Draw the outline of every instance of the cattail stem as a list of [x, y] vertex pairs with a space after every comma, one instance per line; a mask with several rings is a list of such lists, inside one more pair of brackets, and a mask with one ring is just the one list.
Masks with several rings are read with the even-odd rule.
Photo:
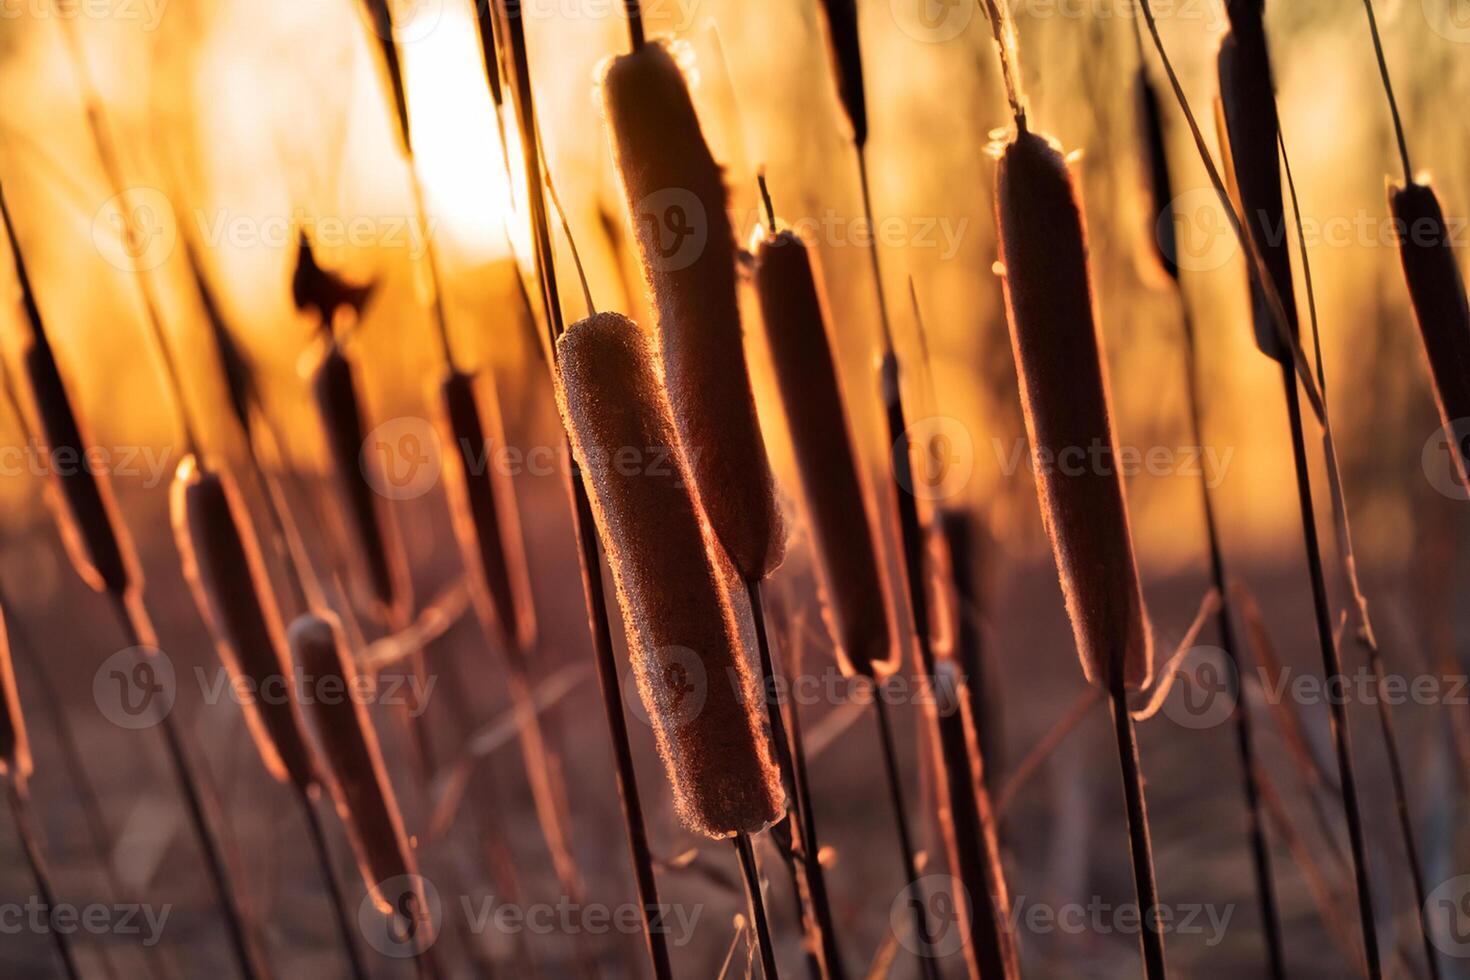
[[368, 976], [355, 940], [357, 932], [349, 915], [347, 903], [336, 876], [330, 848], [322, 819], [316, 808], [312, 793], [296, 786], [296, 795], [305, 820], [319, 867], [320, 874], [332, 908], [334, 922], [353, 980], [365, 980]]
[[51, 936], [67, 977], [71, 980], [80, 980], [81, 976], [71, 950], [68, 934], [49, 921], [56, 904], [50, 873], [38, 841], [31, 816], [29, 796], [23, 784], [11, 774], [5, 774], [5, 780], [7, 797], [25, 857], [34, 878], [47, 920], [47, 930]]
[[[874, 683], [872, 692], [874, 711], [878, 724], [883, 759], [902, 856], [909, 895], [908, 903], [913, 916], [916, 940], [922, 942], [924, 938], [933, 934], [928, 922], [927, 904], [918, 881], [920, 870], [908, 820], [902, 788], [901, 770], [897, 756], [894, 736], [881, 684]], [[923, 975], [931, 980], [938, 980], [939, 973], [934, 957], [921, 953], [919, 959]]]
[[[601, 694], [615, 760], [615, 769], [630, 853], [642, 909], [645, 939], [656, 980], [672, 980], [673, 975], [668, 952], [653, 865], [622, 702], [622, 688], [613, 651], [606, 598], [602, 580], [595, 521], [581, 468], [574, 458], [566, 471], [580, 570]], [[556, 342], [565, 330], [545, 198], [540, 191], [542, 170], [524, 29], [521, 0], [497, 0], [511, 57], [507, 73], [514, 82], [521, 132], [521, 145], [536, 256], [536, 269], [541, 281], [552, 359], [556, 357]]]
[[[803, 796], [797, 785], [791, 740], [785, 722], [769, 638], [760, 582], [747, 580], [746, 587], [757, 643], [762, 690], [766, 703], [766, 714], [770, 725], [776, 760], [788, 799], [787, 823], [794, 830], [805, 863], [809, 866], [819, 847], [815, 839], [808, 837], [809, 828], [805, 818]], [[812, 894], [811, 918], [818, 931], [817, 944], [825, 948], [836, 926], [829, 905], [818, 906]], [[798, 894], [804, 897], [798, 885]]]
[[1150, 980], [1163, 980], [1167, 975], [1162, 934], [1158, 919], [1158, 896], [1144, 792], [1133, 720], [1130, 714], [1121, 666], [1110, 681], [1110, 701], [1124, 792], [1134, 880], [1141, 925], [1140, 934], [1145, 976]]
[[868, 251], [882, 336], [882, 348], [884, 356], [891, 356], [894, 349], [892, 327], [887, 305], [877, 241], [875, 233], [870, 183], [865, 143], [855, 146], [864, 215], [869, 231]]
[[642, 48], [645, 42], [645, 37], [641, 6], [641, 0], [625, 0], [627, 14], [628, 30], [631, 51], [637, 51]]
[[1414, 177], [1405, 132], [1387, 64], [1381, 36], [1379, 30], [1372, 0], [1363, 0], [1384, 90], [1390, 109], [1396, 139], [1403, 169], [1405, 184], [1413, 183]]
[[[1280, 980], [1286, 975], [1280, 922], [1257, 780], [1257, 764], [1251, 720], [1240, 689], [1241, 665], [1228, 596], [1222, 546], [1209, 485], [1202, 473], [1200, 483], [1201, 504], [1205, 523], [1212, 584], [1221, 597], [1217, 620], [1221, 645], [1234, 670], [1231, 676], [1235, 737], [1248, 818], [1248, 831], [1259, 904], [1259, 910], [1271, 977]], [[1204, 446], [1198, 353], [1192, 313], [1187, 298], [1179, 287], [1186, 360], [1188, 409], [1193, 443], [1198, 446]]]
[[733, 835], [734, 846], [738, 856], [745, 887], [748, 907], [754, 925], [757, 944], [759, 948], [765, 980], [778, 980], [779, 976], [775, 960], [773, 939], [770, 930], [763, 897], [759, 870], [749, 834], [742, 832]]
[[[1323, 663], [1324, 679], [1330, 689], [1340, 689], [1343, 684], [1341, 662], [1336, 646], [1313, 505], [1301, 410], [1295, 377], [1289, 365], [1282, 369], [1291, 433], [1303, 535], [1312, 587], [1315, 622]], [[1360, 921], [1370, 980], [1380, 980], [1382, 969], [1368, 870], [1362, 818], [1358, 800], [1355, 768], [1352, 759], [1347, 711], [1342, 699], [1336, 698], [1330, 700], [1331, 724], [1341, 783], [1341, 794], [1348, 828]]]
[[[207, 798], [200, 782], [191, 769], [172, 712], [163, 715], [159, 725], [174, 778], [183, 796], [191, 825], [204, 857], [215, 897], [223, 913], [233, 955], [245, 980], [268, 976], [249, 930], [243, 906], [238, 896], [219, 840], [214, 829], [218, 824], [216, 809]], [[156, 642], [154, 630], [140, 604], [116, 593], [109, 593], [115, 616], [129, 646], [139, 647], [154, 646]]]

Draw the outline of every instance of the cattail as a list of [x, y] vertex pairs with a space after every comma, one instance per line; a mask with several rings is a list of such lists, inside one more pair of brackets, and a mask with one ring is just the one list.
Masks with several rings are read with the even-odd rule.
[[[1287, 324], [1294, 343], [1298, 330], [1289, 244], [1282, 232], [1285, 222], [1278, 152], [1279, 124], [1271, 65], [1262, 14], [1263, 0], [1228, 0], [1230, 29], [1223, 39], [1218, 56], [1220, 94], [1236, 186], [1247, 230], [1259, 249], [1287, 319]], [[1293, 353], [1281, 336], [1262, 287], [1252, 278], [1251, 286], [1254, 330], [1258, 349], [1283, 364], [1292, 364]]]
[[1094, 316], [1083, 218], [1065, 159], [1044, 137], [1024, 130], [1004, 150], [997, 173], [997, 213], [1012, 341], [1027, 427], [1037, 461], [1037, 484], [1045, 526], [1050, 536], [1083, 669], [1090, 682], [1110, 689], [1119, 671], [1128, 689], [1147, 687], [1152, 674], [1151, 634], [1139, 580], [1113, 430], [1107, 377]]
[[263, 558], [236, 487], [224, 474], [211, 471], [191, 454], [178, 467], [170, 494], [173, 531], [193, 598], [214, 635], [219, 656], [234, 683], [248, 683], [256, 694], [244, 701], [245, 720], [266, 768], [276, 780], [290, 781], [301, 791], [310, 791], [318, 777], [305, 737], [284, 631]]
[[[1151, 207], [1148, 213], [1150, 223], [1146, 231], [1148, 241], [1152, 243], [1152, 254], [1160, 270], [1168, 280], [1178, 283], [1180, 276], [1178, 261], [1177, 229], [1173, 219], [1174, 193], [1164, 137], [1162, 104], [1157, 90], [1141, 62], [1135, 75], [1134, 98], [1145, 169], [1146, 189]], [[1142, 55], [1141, 39], [1139, 39], [1140, 60]]]
[[33, 771], [33, 763], [13, 667], [8, 635], [2, 611], [0, 611], [0, 774], [15, 784], [26, 785]]
[[654, 304], [664, 372], [680, 439], [691, 467], [695, 490], [717, 538], [745, 581], [761, 581], [781, 563], [785, 549], [783, 522], [750, 388], [737, 303], [735, 245], [723, 176], [704, 139], [682, 72], [665, 46], [651, 42], [611, 61], [601, 85], [617, 165]]
[[1431, 372], [1436, 400], [1446, 436], [1453, 441], [1452, 454], [1460, 485], [1470, 487], [1470, 433], [1465, 427], [1470, 416], [1470, 315], [1465, 286], [1440, 204], [1432, 186], [1415, 181], [1389, 188], [1389, 203], [1397, 225], [1401, 260]]
[[856, 0], [821, 0], [820, 5], [827, 32], [827, 48], [840, 100], [852, 131], [852, 140], [855, 146], [862, 147], [867, 143], [868, 127]]
[[366, 585], [379, 614], [389, 622], [399, 622], [408, 614], [411, 598], [406, 562], [402, 553], [391, 510], [368, 482], [363, 467], [373, 463], [364, 453], [363, 423], [353, 366], [337, 344], [331, 344], [312, 378], [311, 387], [326, 437], [335, 486], [367, 570]]
[[312, 312], [324, 328], [330, 328], [344, 309], [355, 317], [359, 317], [376, 288], [375, 282], [357, 285], [347, 282], [321, 268], [317, 263], [308, 236], [302, 231], [298, 236], [298, 255], [292, 278], [292, 299], [297, 309], [303, 312]]
[[536, 628], [529, 573], [512, 482], [501, 468], [489, 464], [487, 473], [474, 473], [474, 454], [502, 441], [501, 423], [495, 397], [484, 400], [488, 407], [483, 413], [472, 375], [452, 370], [439, 387], [441, 427], [462, 478], [445, 481], [466, 569], [478, 582], [472, 593], [477, 604], [489, 607], [479, 610], [483, 622], [497, 624], [503, 647], [513, 656], [534, 646]]
[[[330, 616], [307, 613], [294, 620], [287, 631], [291, 656], [322, 695], [310, 699], [309, 718], [328, 773], [327, 782], [337, 811], [347, 831], [363, 879], [377, 906], [387, 915], [396, 910], [378, 886], [390, 880], [418, 874], [396, 797], [388, 777], [378, 739], [365, 706], [361, 702], [362, 684], [352, 657], [344, 645], [339, 626]], [[420, 909], [426, 908], [422, 894], [417, 894]]]
[[[94, 590], [120, 595], [141, 582], [139, 567], [130, 542], [116, 532], [121, 524], [108, 478], [91, 466], [50, 467], [55, 492], [47, 495], [68, 555], [79, 574]], [[70, 400], [44, 326], [6, 199], [0, 192], [0, 215], [12, 256], [24, 311], [31, 330], [30, 344], [24, 351], [23, 362], [41, 425], [45, 445], [41, 447], [52, 459], [63, 453], [82, 460], [90, 443]]]
[[[730, 597], [733, 573], [706, 537], [701, 513], [692, 495], [690, 466], [677, 443], [670, 400], [657, 377], [651, 346], [636, 324], [616, 313], [600, 313], [575, 324], [558, 340], [561, 409], [577, 460], [583, 469], [626, 623], [631, 662], [651, 718], [682, 821], [691, 829], [715, 838], [760, 831], [784, 813], [784, 795], [759, 707], [763, 701]], [[625, 454], [631, 449], [646, 454], [636, 472], [628, 467]]]
[[763, 323], [794, 447], [799, 476], [813, 533], [819, 576], [826, 599], [822, 610], [845, 673], [885, 677], [898, 667], [899, 646], [892, 641], [887, 592], [884, 584], [833, 355], [824, 299], [818, 288], [808, 247], [789, 229], [766, 236], [757, 249], [755, 276]]

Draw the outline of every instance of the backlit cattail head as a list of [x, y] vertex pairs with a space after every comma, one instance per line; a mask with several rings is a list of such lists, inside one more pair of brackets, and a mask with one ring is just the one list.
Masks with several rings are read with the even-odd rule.
[[1434, 190], [1426, 183], [1415, 182], [1389, 189], [1389, 201], [1397, 226], [1401, 260], [1433, 380], [1436, 399], [1446, 436], [1454, 443], [1452, 454], [1461, 486], [1470, 486], [1466, 475], [1470, 465], [1470, 432], [1466, 428], [1470, 414], [1470, 314], [1464, 280], [1452, 245], [1451, 233]]
[[452, 465], [446, 468], [446, 484], [456, 536], [460, 543], [466, 568], [475, 583], [475, 600], [485, 621], [494, 623], [505, 649], [513, 655], [530, 649], [535, 645], [536, 627], [530, 580], [513, 484], [503, 468], [475, 457], [504, 442], [495, 395], [480, 399], [474, 376], [453, 370], [439, 388], [440, 424], [446, 446], [452, 447]]
[[[1259, 0], [1234, 0], [1229, 6], [1232, 28], [1224, 37], [1217, 59], [1221, 102], [1233, 178], [1248, 229], [1261, 253], [1282, 305], [1294, 338], [1298, 329], [1289, 243], [1281, 231], [1285, 226], [1278, 147], [1279, 126], [1272, 70]], [[1293, 356], [1279, 334], [1276, 321], [1262, 289], [1252, 276], [1251, 287], [1254, 331], [1257, 345], [1262, 353], [1286, 364]]]
[[1151, 245], [1151, 254], [1163, 276], [1177, 282], [1180, 276], [1178, 261], [1177, 229], [1173, 217], [1174, 192], [1168, 162], [1164, 130], [1162, 105], [1157, 88], [1151, 80], [1145, 67], [1140, 65], [1136, 73], [1134, 93], [1137, 121], [1149, 201], [1147, 238]]
[[795, 457], [815, 546], [819, 579], [824, 595], [823, 612], [844, 672], [883, 677], [897, 668], [898, 646], [891, 637], [889, 599], [849, 428], [830, 338], [826, 311], [807, 246], [791, 231], [770, 234], [758, 245], [755, 276], [765, 331], [795, 451]]
[[867, 142], [868, 126], [856, 0], [821, 0], [820, 5], [826, 29], [828, 53], [837, 84], [838, 94], [852, 130], [854, 144], [860, 147]]
[[601, 313], [574, 324], [559, 341], [560, 406], [576, 457], [586, 477], [590, 499], [615, 582], [626, 628], [631, 661], [673, 789], [679, 815], [688, 828], [715, 838], [761, 830], [784, 812], [784, 796], [763, 717], [761, 691], [732, 601], [733, 571], [713, 544], [690, 488], [690, 468], [677, 444], [670, 403], [656, 372], [651, 345], [636, 324], [619, 314]]
[[1129, 689], [1146, 686], [1152, 671], [1151, 635], [1138, 576], [1112, 424], [1110, 396], [1094, 312], [1083, 218], [1066, 160], [1044, 137], [1023, 130], [1004, 149], [997, 172], [997, 213], [1009, 323], [1026, 424], [1037, 463], [1037, 484], [1043, 519], [1051, 542], [1084, 671], [1091, 682], [1107, 688], [1119, 670]]
[[245, 719], [267, 770], [279, 781], [289, 780], [305, 791], [317, 783], [317, 773], [306, 740], [289, 652], [268, 574], [246, 510], [232, 482], [225, 475], [208, 470], [191, 454], [178, 467], [170, 493], [171, 517], [175, 539], [193, 597], [213, 635], [220, 658], [233, 682], [248, 682], [244, 689], [256, 692], [244, 705]]
[[[379, 743], [363, 698], [364, 690], [354, 663], [343, 642], [339, 624], [327, 616], [307, 612], [293, 621], [288, 630], [290, 653], [318, 694], [309, 700], [308, 716], [325, 766], [327, 781], [338, 814], [345, 827], [364, 881], [377, 906], [386, 914], [396, 911], [391, 898], [380, 891], [380, 884], [418, 873], [395, 794], [388, 778]], [[418, 894], [419, 909], [426, 908], [422, 894]]]
[[[91, 466], [54, 467], [50, 467], [53, 493], [48, 494], [66, 550], [79, 574], [94, 589], [119, 595], [141, 584], [141, 573], [129, 538], [124, 533], [108, 476]], [[40, 425], [38, 436], [45, 444], [37, 448], [51, 458], [85, 459], [90, 442], [73, 407], [46, 335], [36, 332], [24, 354], [24, 370], [30, 385]]]
[[736, 290], [736, 252], [723, 175], [704, 139], [683, 74], [665, 46], [652, 43], [612, 60], [602, 80], [602, 94], [617, 166], [656, 313], [656, 323], [669, 397], [700, 500], [717, 537], [745, 580], [760, 581], [782, 562], [785, 542], [783, 521], [759, 425], [746, 364]]
[[408, 614], [411, 598], [407, 568], [392, 513], [385, 500], [369, 483], [363, 467], [378, 465], [380, 461], [364, 451], [365, 437], [362, 411], [352, 364], [337, 344], [331, 343], [311, 379], [312, 395], [325, 433], [337, 503], [345, 512], [364, 571], [362, 584], [380, 616], [391, 623]]
[[13, 667], [7, 631], [2, 610], [0, 610], [0, 773], [17, 784], [24, 785], [34, 770]]

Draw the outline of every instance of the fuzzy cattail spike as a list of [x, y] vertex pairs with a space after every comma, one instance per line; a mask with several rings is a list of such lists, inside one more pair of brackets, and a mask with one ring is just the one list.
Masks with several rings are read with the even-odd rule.
[[853, 144], [860, 149], [866, 145], [868, 137], [868, 122], [856, 0], [819, 0], [827, 33], [827, 48], [837, 86], [838, 94], [850, 126]]
[[[718, 539], [745, 580], [760, 581], [775, 569], [784, 557], [785, 531], [748, 378], [736, 291], [735, 240], [728, 216], [725, 180], [704, 139], [683, 74], [665, 45], [651, 42], [635, 52], [614, 59], [603, 76], [602, 93], [617, 165], [656, 311], [661, 358], [681, 443], [687, 453], [698, 496]], [[688, 223], [677, 228], [665, 227], [670, 220]], [[672, 244], [665, 239], [669, 230], [678, 233]]]
[[892, 636], [888, 591], [884, 583], [829, 336], [825, 306], [817, 285], [810, 250], [793, 232], [773, 230], [757, 247], [756, 280], [764, 327], [793, 443], [799, 476], [808, 511], [825, 599], [823, 610], [844, 672], [884, 678], [896, 669], [899, 649]]
[[243, 708], [247, 724], [266, 768], [278, 781], [289, 781], [302, 791], [310, 791], [318, 778], [305, 737], [284, 630], [261, 553], [237, 490], [224, 474], [209, 470], [191, 455], [179, 465], [170, 493], [173, 531], [194, 600], [214, 634], [220, 657], [233, 681], [249, 681], [249, 689], [260, 693]]
[[[759, 706], [763, 701], [730, 596], [735, 570], [721, 565], [719, 552], [711, 550], [696, 502], [690, 494], [690, 468], [677, 442], [670, 401], [656, 375], [651, 347], [637, 325], [619, 314], [601, 313], [573, 325], [558, 343], [561, 409], [579, 464], [583, 467], [627, 626], [631, 658], [644, 702], [648, 706], [681, 819], [692, 830], [717, 838], [762, 830], [783, 813], [784, 794]], [[635, 446], [671, 453], [669, 465], [640, 467], [636, 473], [614, 463], [620, 448]]]
[[287, 630], [291, 654], [311, 682], [322, 688], [345, 692], [342, 696], [312, 698], [308, 717], [323, 759], [331, 795], [348, 834], [363, 880], [380, 911], [393, 913], [392, 903], [379, 891], [382, 884], [398, 877], [417, 875], [418, 870], [372, 722], [361, 700], [362, 687], [354, 661], [345, 647], [339, 625], [327, 615], [308, 613], [298, 617]]

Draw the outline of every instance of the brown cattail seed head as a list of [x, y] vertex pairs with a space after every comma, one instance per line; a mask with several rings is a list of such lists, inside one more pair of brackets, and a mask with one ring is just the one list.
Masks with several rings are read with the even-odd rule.
[[461, 545], [465, 566], [475, 583], [475, 600], [483, 620], [494, 623], [505, 649], [513, 655], [531, 649], [535, 644], [536, 624], [527, 563], [513, 484], [505, 470], [478, 456], [504, 441], [494, 394], [485, 399], [485, 412], [473, 376], [452, 370], [439, 389], [440, 425], [453, 462], [446, 470], [446, 484], [456, 536]]
[[[122, 526], [107, 476], [91, 466], [51, 467], [54, 492], [50, 497], [67, 552], [82, 578], [94, 589], [120, 595], [142, 583], [137, 561]], [[69, 398], [48, 339], [38, 331], [24, 354], [24, 368], [32, 391], [48, 458], [57, 459], [69, 454], [74, 459], [83, 459], [90, 444]]]
[[[1218, 57], [1220, 93], [1234, 179], [1249, 232], [1259, 248], [1285, 312], [1294, 339], [1298, 330], [1289, 242], [1281, 232], [1285, 226], [1278, 147], [1279, 125], [1269, 53], [1258, 2], [1231, 3], [1232, 28], [1223, 40]], [[1263, 290], [1253, 277], [1251, 282], [1253, 321], [1257, 346], [1265, 354], [1282, 363], [1290, 363], [1292, 354], [1282, 340]]]
[[[288, 632], [291, 653], [315, 691], [309, 702], [309, 716], [328, 775], [327, 781], [338, 813], [346, 829], [361, 873], [376, 904], [385, 914], [393, 911], [391, 902], [379, 891], [379, 884], [404, 876], [417, 875], [417, 865], [409, 843], [396, 797], [388, 778], [377, 737], [363, 700], [366, 691], [334, 619], [307, 612], [292, 622]], [[423, 895], [418, 895], [420, 909], [427, 907]]]
[[352, 364], [335, 343], [328, 348], [312, 379], [312, 392], [326, 438], [339, 506], [346, 511], [350, 529], [366, 572], [363, 584], [382, 616], [391, 622], [407, 614], [411, 599], [407, 570], [390, 509], [368, 481], [362, 466], [376, 464], [376, 459], [363, 460], [364, 436], [362, 411]]
[[889, 601], [848, 424], [828, 330], [828, 320], [806, 244], [788, 230], [762, 240], [757, 252], [756, 282], [765, 330], [788, 423], [816, 550], [819, 575], [825, 598], [823, 611], [844, 672], [884, 677], [897, 667], [898, 647], [890, 635]]
[[243, 700], [245, 720], [266, 767], [273, 777], [309, 791], [318, 781], [295, 690], [295, 678], [280, 616], [264, 561], [244, 506], [232, 482], [225, 475], [204, 469], [192, 454], [179, 465], [170, 493], [171, 516], [175, 541], [183, 561], [184, 574], [199, 609], [214, 636], [218, 654], [232, 681], [249, 694]]
[[13, 667], [7, 628], [2, 614], [0, 614], [0, 766], [5, 776], [19, 785], [25, 785], [34, 770]]
[[1416, 182], [1390, 189], [1389, 202], [1397, 225], [1401, 260], [1433, 380], [1436, 400], [1446, 435], [1454, 444], [1452, 455], [1461, 486], [1470, 487], [1466, 474], [1469, 468], [1470, 412], [1470, 314], [1465, 286], [1444, 215], [1433, 188]]
[[1129, 689], [1147, 686], [1152, 672], [1151, 638], [1135, 559], [1111, 419], [1110, 396], [1094, 314], [1082, 215], [1065, 159], [1043, 137], [1025, 131], [1006, 147], [997, 171], [997, 213], [1009, 323], [1026, 423], [1036, 461], [1038, 494], [1085, 674], [1092, 683], [1106, 687], [1119, 669]]
[[784, 552], [784, 527], [749, 382], [737, 299], [734, 231], [729, 222], [724, 178], [704, 139], [681, 71], [664, 45], [650, 43], [611, 62], [603, 81], [603, 96], [617, 165], [654, 304], [665, 374], [679, 434], [692, 468], [695, 489], [716, 535], [745, 580], [759, 581], [780, 565]]
[[733, 571], [710, 539], [689, 485], [690, 470], [677, 444], [669, 401], [657, 375], [650, 344], [635, 323], [615, 313], [601, 313], [574, 324], [558, 342], [561, 410], [578, 464], [582, 467], [623, 613], [631, 661], [675, 795], [676, 807], [685, 826], [713, 838], [761, 830], [782, 814], [784, 797], [761, 710], [763, 699], [732, 600]]
[[820, 7], [826, 27], [828, 53], [837, 84], [838, 94], [852, 130], [854, 144], [861, 148], [867, 142], [868, 128], [856, 0], [821, 0]]

